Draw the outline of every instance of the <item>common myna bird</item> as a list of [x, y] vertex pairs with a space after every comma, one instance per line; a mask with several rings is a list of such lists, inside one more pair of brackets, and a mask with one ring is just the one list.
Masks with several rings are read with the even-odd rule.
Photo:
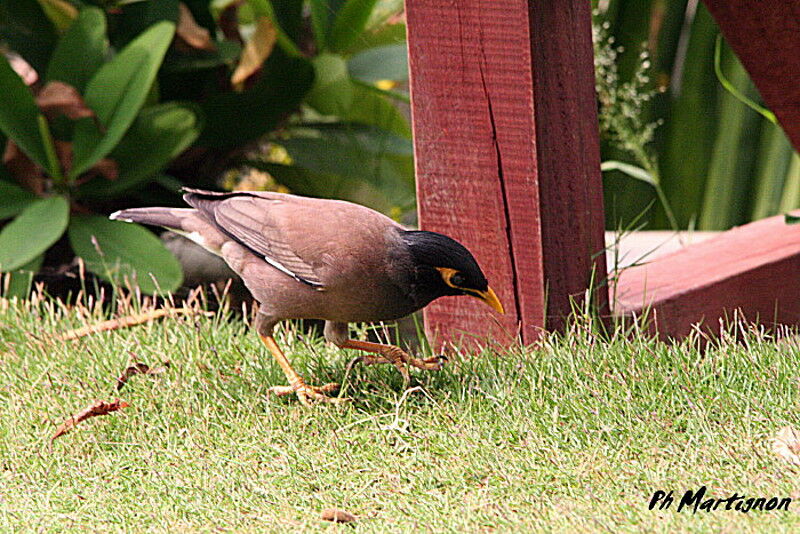
[[153, 207], [122, 210], [111, 215], [111, 219], [161, 226], [183, 235], [223, 258], [242, 279], [259, 304], [255, 327], [262, 340], [272, 353], [288, 379], [289, 385], [271, 387], [270, 391], [278, 395], [296, 394], [305, 406], [311, 401], [338, 402], [347, 399], [331, 398], [325, 394], [338, 389], [338, 384], [309, 386], [294, 370], [273, 338], [273, 328], [279, 321], [287, 319], [325, 319], [324, 337], [337, 346], [368, 352], [360, 360], [366, 364], [393, 363], [408, 383], [407, 364], [422, 369], [437, 370], [442, 365], [439, 358], [419, 359], [394, 346], [348, 339], [348, 323], [394, 320], [415, 312], [439, 297], [449, 295], [468, 295], [482, 300], [502, 314], [502, 306], [475, 259], [465, 247], [447, 236], [433, 232], [408, 230], [391, 219], [366, 207], [344, 201], [316, 199], [271, 192], [233, 192], [225, 193], [185, 189], [184, 199], [191, 209]]

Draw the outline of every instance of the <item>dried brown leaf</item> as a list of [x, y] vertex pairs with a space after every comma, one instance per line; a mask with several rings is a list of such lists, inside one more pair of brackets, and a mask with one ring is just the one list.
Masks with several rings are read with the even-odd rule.
[[164, 373], [170, 365], [170, 361], [165, 361], [163, 365], [158, 367], [152, 368], [147, 365], [147, 364], [139, 362], [133, 364], [126, 368], [117, 380], [116, 390], [121, 390], [131, 377], [138, 374], [151, 375], [158, 375]]
[[199, 314], [207, 316], [213, 316], [213, 313], [191, 308], [163, 308], [138, 314], [105, 321], [97, 324], [76, 329], [70, 330], [56, 337], [56, 341], [74, 340], [91, 334], [133, 326], [149, 322], [156, 319], [168, 316], [183, 315], [192, 315]]
[[21, 185], [37, 195], [43, 195], [45, 188], [45, 176], [41, 168], [35, 163], [23, 152], [19, 148], [13, 141], [8, 140], [3, 155], [3, 163], [7, 171], [18, 180]]
[[788, 462], [796, 465], [800, 465], [800, 432], [789, 426], [785, 426], [772, 439], [772, 449], [775, 454]]
[[197, 24], [197, 23], [188, 7], [182, 1], [179, 5], [179, 16], [176, 31], [176, 35], [180, 40], [191, 48], [212, 51], [217, 48], [211, 39], [209, 31], [205, 28]]
[[62, 114], [73, 120], [91, 117], [95, 117], [94, 111], [87, 106], [77, 89], [69, 84], [59, 81], [51, 81], [46, 84], [36, 96], [36, 103], [50, 121], [55, 117]]
[[55, 434], [51, 438], [52, 441], [62, 436], [70, 431], [77, 424], [89, 418], [106, 415], [129, 406], [127, 402], [117, 399], [111, 402], [98, 401], [64, 421], [57, 429]]
[[244, 0], [234, 0], [223, 9], [219, 15], [218, 26], [221, 30], [223, 35], [226, 40], [233, 41], [243, 45], [243, 42], [239, 29], [238, 10], [241, 4], [244, 3]]
[[322, 511], [321, 517], [323, 520], [328, 521], [339, 523], [347, 523], [352, 522], [357, 520], [357, 517], [351, 513], [340, 509], [334, 508], [329, 508]]
[[238, 64], [231, 78], [231, 84], [237, 88], [241, 88], [243, 83], [254, 73], [260, 69], [264, 61], [268, 58], [272, 51], [277, 39], [277, 31], [268, 17], [259, 17], [256, 22], [256, 27], [255, 31], [251, 37], [246, 43]]

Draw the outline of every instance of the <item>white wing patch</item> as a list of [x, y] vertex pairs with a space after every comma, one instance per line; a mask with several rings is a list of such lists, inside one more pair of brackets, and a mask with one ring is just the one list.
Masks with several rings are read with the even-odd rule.
[[298, 281], [303, 283], [307, 285], [311, 285], [315, 290], [319, 291], [323, 291], [326, 289], [322, 286], [304, 279], [294, 273], [288, 269], [283, 265], [275, 260], [266, 256], [263, 256], [263, 259], [270, 265]]
[[208, 246], [203, 236], [199, 232], [195, 231], [191, 232], [187, 232], [172, 228], [168, 228], [173, 232], [182, 236], [188, 239], [202, 247], [206, 250], [217, 256], [222, 257], [222, 252], [218, 249], [214, 249]]

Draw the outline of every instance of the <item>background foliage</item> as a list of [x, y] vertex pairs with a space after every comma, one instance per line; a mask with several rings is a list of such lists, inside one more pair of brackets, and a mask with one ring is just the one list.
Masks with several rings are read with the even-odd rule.
[[[602, 159], [627, 163], [646, 172], [605, 163], [605, 196], [608, 227], [626, 226], [637, 219], [648, 228], [696, 228], [702, 230], [722, 230], [750, 221], [800, 207], [800, 161], [780, 127], [750, 108], [723, 86], [723, 80], [748, 99], [759, 102], [759, 95], [738, 59], [720, 37], [719, 29], [705, 6], [697, 0], [595, 0], [595, 42], [597, 83], [603, 139]], [[715, 50], [719, 53], [715, 73]]]
[[[299, 194], [352, 199], [399, 217], [415, 207], [410, 124], [396, 104], [407, 102], [409, 96], [395, 86], [407, 80], [404, 25], [399, 15], [401, 0], [0, 0], [0, 90], [5, 96], [0, 112], [0, 143], [6, 148], [0, 173], [0, 220], [12, 220], [0, 229], [0, 271], [37, 271], [43, 263], [62, 266], [77, 254], [96, 274], [118, 283], [135, 282], [146, 292], [177, 289], [182, 276], [176, 259], [145, 229], [107, 220], [106, 213], [133, 205], [180, 204], [180, 186], [219, 187], [219, 177], [226, 172], [228, 187], [287, 189]], [[13, 285], [6, 293], [25, 291]]]

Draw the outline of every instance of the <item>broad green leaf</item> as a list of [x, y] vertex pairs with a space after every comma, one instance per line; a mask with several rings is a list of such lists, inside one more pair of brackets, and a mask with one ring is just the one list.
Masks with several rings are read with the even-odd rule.
[[100, 132], [91, 119], [83, 119], [76, 124], [73, 138], [74, 142], [73, 167], [70, 172], [70, 178], [74, 179], [108, 154], [118, 143], [132, 123], [146, 99], [175, 30], [175, 24], [164, 21], [156, 24], [128, 44], [118, 55], [101, 67], [88, 83], [84, 99], [95, 112], [99, 121], [107, 128], [105, 133]]
[[[757, 166], [753, 175], [753, 207], [750, 216], [752, 220], [756, 220], [778, 214], [780, 210], [781, 199], [785, 188], [793, 153], [793, 147], [780, 126], [771, 123], [763, 125], [759, 146], [757, 154], [758, 158]], [[800, 195], [795, 199], [800, 201]]]
[[[698, 230], [726, 230], [736, 225], [746, 222], [749, 205], [752, 197], [751, 188], [751, 176], [759, 134], [760, 116], [744, 104], [733, 94], [721, 90], [719, 127], [711, 154], [702, 208], [698, 222]], [[752, 98], [757, 92], [746, 71], [731, 49], [726, 49], [725, 63], [732, 83]]]
[[276, 125], [288, 114], [297, 109], [313, 83], [314, 75], [313, 68], [307, 60], [297, 57], [289, 57], [277, 48], [264, 63], [259, 81], [252, 87], [242, 93], [224, 93], [216, 95], [203, 102], [201, 106], [205, 117], [205, 126], [198, 143], [207, 146], [228, 147], [241, 145], [275, 129]]
[[103, 216], [89, 215], [74, 216], [70, 222], [68, 233], [72, 247], [76, 254], [83, 259], [90, 270], [102, 278], [119, 285], [131, 284], [136, 285], [145, 293], [167, 292], [176, 290], [180, 286], [182, 279], [182, 271], [179, 262], [154, 234], [143, 227], [136, 224], [110, 220]]
[[377, 0], [347, 0], [338, 12], [329, 33], [327, 44], [331, 51], [338, 52], [347, 50], [352, 44], [358, 40], [359, 36], [363, 33]]
[[60, 238], [66, 229], [69, 218], [69, 203], [64, 197], [58, 196], [48, 198], [36, 201], [23, 210], [17, 217], [0, 231], [0, 270], [7, 271], [18, 269], [44, 252]]
[[340, 55], [326, 53], [318, 56], [312, 60], [315, 74], [314, 84], [305, 101], [322, 114], [329, 115], [343, 116], [348, 113], [353, 103], [354, 86], [349, 77], [346, 60]]
[[288, 152], [296, 166], [302, 167], [317, 174], [336, 175], [368, 184], [383, 194], [386, 198], [402, 204], [408, 203], [414, 196], [413, 160], [410, 141], [375, 128], [354, 127], [350, 125], [343, 125], [338, 128], [330, 128], [304, 132], [306, 136], [298, 136], [285, 140], [278, 141]]
[[347, 50], [347, 54], [353, 55], [360, 52], [368, 50], [375, 47], [389, 45], [402, 44], [406, 43], [406, 25], [402, 23], [395, 23], [382, 26], [373, 30], [369, 30], [363, 33], [359, 37]]
[[287, 187], [292, 193], [319, 198], [343, 199], [358, 203], [388, 214], [397, 206], [396, 199], [388, 199], [384, 193], [377, 190], [370, 184], [349, 176], [345, 176], [317, 173], [305, 168], [292, 165], [284, 165], [258, 161], [249, 161], [244, 164], [254, 168], [268, 172], [281, 184]]
[[715, 73], [721, 85], [733, 96], [742, 103], [761, 115], [773, 124], [778, 125], [777, 119], [774, 113], [759, 104], [753, 99], [743, 93], [724, 74], [721, 63], [723, 34], [718, 34], [715, 45], [714, 62]]
[[32, 282], [34, 276], [40, 269], [44, 259], [44, 254], [41, 254], [29, 262], [17, 269], [6, 274], [10, 279], [6, 288], [0, 288], [0, 290], [4, 289], [3, 294], [3, 298], [13, 298], [11, 297], [23, 298], [27, 297], [30, 292]]
[[411, 128], [406, 118], [388, 98], [359, 85], [354, 85], [353, 104], [350, 110], [343, 118], [348, 121], [371, 125], [403, 137], [410, 139], [412, 135]]
[[347, 71], [347, 63], [343, 57], [335, 54], [322, 54], [313, 60], [316, 76], [314, 86], [306, 98], [306, 102], [321, 114], [336, 116], [348, 122], [354, 122], [377, 127], [403, 137], [411, 138], [411, 130], [407, 121], [392, 103], [385, 97], [352, 81]]
[[404, 81], [408, 79], [408, 64], [406, 43], [376, 47], [366, 50], [350, 58], [347, 63], [349, 75], [353, 78], [368, 83], [374, 83], [381, 80]]
[[79, 12], [78, 17], [59, 41], [51, 57], [46, 76], [47, 81], [58, 80], [70, 84], [82, 93], [87, 83], [104, 62], [107, 50], [106, 39], [106, 20], [102, 11], [94, 7], [86, 7]]
[[43, 168], [50, 169], [45, 145], [39, 130], [39, 119], [41, 115], [31, 92], [21, 79], [12, 68], [4, 55], [0, 59], [0, 92], [3, 96], [3, 103], [0, 107], [0, 128], [8, 138], [14, 141], [26, 155]]
[[36, 201], [37, 197], [30, 192], [14, 184], [0, 180], [0, 220], [6, 219], [15, 216]]
[[170, 102], [143, 109], [121, 141], [111, 154], [111, 158], [118, 164], [119, 174], [117, 180], [111, 181], [98, 177], [80, 188], [80, 194], [91, 197], [112, 198], [147, 181], [193, 143], [202, 130], [202, 122], [198, 116], [199, 108], [175, 102]]

